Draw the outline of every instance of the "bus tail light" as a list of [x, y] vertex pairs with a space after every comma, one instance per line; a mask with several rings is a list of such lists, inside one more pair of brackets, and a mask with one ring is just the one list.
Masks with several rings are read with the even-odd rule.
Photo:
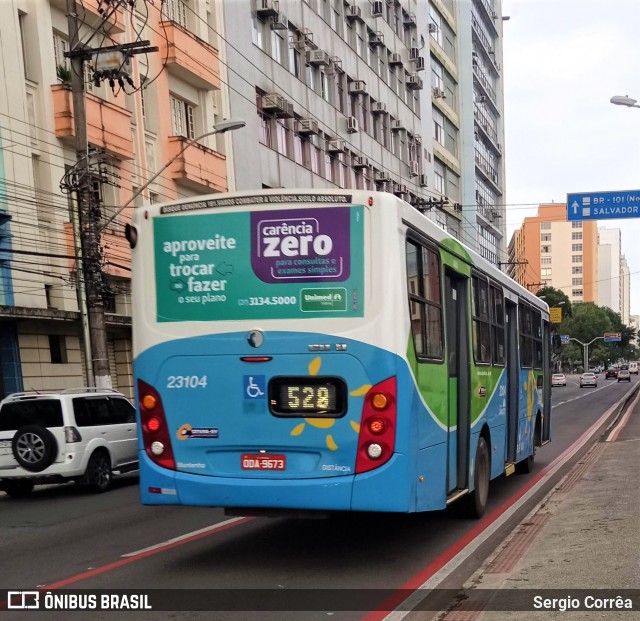
[[152, 386], [138, 379], [138, 386], [139, 406], [143, 443], [146, 453], [153, 462], [162, 467], [175, 470], [175, 462], [171, 445], [169, 431], [160, 395]]
[[358, 450], [356, 460], [356, 473], [362, 473], [374, 469], [387, 462], [392, 456], [395, 445], [396, 411], [396, 377], [391, 377], [372, 387], [365, 396], [358, 443]]

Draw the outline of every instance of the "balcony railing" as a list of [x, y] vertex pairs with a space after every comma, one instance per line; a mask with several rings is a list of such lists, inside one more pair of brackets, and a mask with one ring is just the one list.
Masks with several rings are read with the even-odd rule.
[[[228, 189], [226, 165], [226, 156], [197, 143], [188, 147], [176, 160], [169, 169], [168, 173], [177, 184], [199, 191], [224, 191]], [[169, 146], [167, 160], [174, 157], [186, 146], [187, 138], [180, 136], [172, 136], [168, 138]]]
[[[134, 159], [133, 142], [131, 128], [131, 113], [124, 108], [91, 95], [87, 93], [85, 101], [88, 141], [92, 144], [102, 148], [121, 159]], [[65, 84], [56, 84], [51, 87], [53, 98], [55, 133], [58, 138], [71, 140], [75, 138], [73, 101], [71, 88]]]
[[159, 58], [167, 58], [167, 69], [198, 88], [208, 89], [212, 86], [220, 89], [220, 65], [217, 49], [201, 39], [174, 21], [163, 21], [161, 26], [166, 34], [166, 41], [163, 36], [159, 44]]

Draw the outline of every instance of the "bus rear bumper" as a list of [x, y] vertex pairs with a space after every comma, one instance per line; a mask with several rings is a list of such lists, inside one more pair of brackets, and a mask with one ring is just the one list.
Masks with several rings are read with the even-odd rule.
[[390, 461], [379, 469], [358, 475], [339, 476], [311, 479], [285, 479], [211, 477], [173, 471], [157, 467], [143, 453], [140, 466], [141, 502], [145, 505], [189, 505], [193, 506], [266, 508], [329, 511], [382, 511], [405, 512], [416, 510], [412, 500], [413, 495], [406, 486], [406, 456], [396, 454]]

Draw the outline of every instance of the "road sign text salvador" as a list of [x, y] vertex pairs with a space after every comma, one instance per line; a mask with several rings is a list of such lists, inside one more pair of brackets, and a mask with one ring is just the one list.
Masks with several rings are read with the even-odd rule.
[[629, 191], [599, 192], [567, 194], [567, 220], [592, 220], [636, 218], [640, 217], [640, 190], [627, 190]]

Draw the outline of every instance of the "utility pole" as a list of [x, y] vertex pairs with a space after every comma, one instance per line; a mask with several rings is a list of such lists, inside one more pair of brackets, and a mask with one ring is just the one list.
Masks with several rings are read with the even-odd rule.
[[[92, 186], [94, 178], [88, 142], [84, 84], [85, 80], [84, 66], [87, 60], [99, 57], [101, 53], [115, 53], [117, 61], [115, 66], [104, 65], [104, 70], [94, 71], [93, 78], [98, 84], [103, 80], [108, 80], [113, 89], [116, 79], [123, 90], [125, 81], [134, 86], [124, 67], [132, 55], [158, 51], [158, 47], [150, 47], [147, 40], [89, 49], [80, 43], [79, 19], [76, 10], [76, 0], [66, 0], [70, 48], [65, 57], [69, 58], [71, 67], [71, 81], [74, 116], [76, 163], [74, 167], [74, 183], [66, 185], [70, 189], [75, 190], [77, 198], [77, 216], [74, 220], [74, 233], [78, 233], [80, 254], [78, 268], [84, 283], [79, 296], [85, 355], [88, 359], [87, 366], [87, 382], [99, 388], [112, 388], [108, 356], [104, 295], [106, 284], [102, 268], [103, 261], [101, 242], [101, 202], [95, 199]], [[106, 0], [107, 8], [100, 11], [104, 22], [127, 4], [132, 11], [134, 5], [123, 0]], [[99, 175], [94, 179], [101, 184], [103, 179]], [[96, 35], [94, 30], [89, 41]]]
[[99, 205], [94, 204], [90, 185], [91, 181], [85, 101], [84, 78], [84, 68], [85, 56], [72, 53], [80, 50], [80, 32], [75, 0], [67, 0], [67, 10], [70, 50], [71, 78], [74, 118], [77, 179], [76, 193], [82, 255], [82, 266], [89, 330], [90, 347], [84, 348], [91, 352], [91, 367], [94, 378], [87, 378], [89, 382], [100, 388], [112, 388], [107, 349], [107, 338], [103, 294], [103, 279], [99, 228], [100, 220]]

